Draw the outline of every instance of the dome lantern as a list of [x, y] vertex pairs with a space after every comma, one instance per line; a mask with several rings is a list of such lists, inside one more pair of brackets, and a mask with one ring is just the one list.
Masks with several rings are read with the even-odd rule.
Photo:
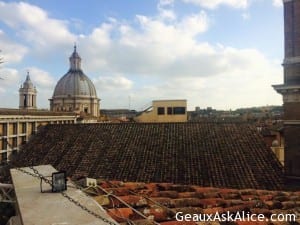
[[74, 50], [72, 54], [69, 59], [70, 63], [70, 69], [73, 70], [81, 70], [81, 59], [78, 53], [77, 52], [76, 48], [77, 48], [75, 44], [74, 46]]

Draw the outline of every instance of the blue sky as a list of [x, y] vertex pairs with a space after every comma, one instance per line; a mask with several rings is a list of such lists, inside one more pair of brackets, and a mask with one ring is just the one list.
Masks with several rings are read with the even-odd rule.
[[82, 68], [96, 86], [98, 96], [101, 100], [101, 108], [129, 108], [139, 110], [153, 100], [162, 99], [187, 99], [189, 109], [199, 106], [204, 109], [209, 106], [219, 109], [232, 109], [243, 107], [282, 104], [281, 96], [272, 89], [271, 84], [282, 84], [283, 36], [283, 12], [281, 0], [119, 0], [91, 0], [87, 1], [55, 0], [29, 0], [24, 2], [12, 1], [0, 1], [0, 50], [5, 62], [0, 69], [0, 76], [5, 80], [0, 80], [0, 107], [18, 107], [18, 88], [25, 79], [28, 69], [38, 92], [38, 108], [49, 108], [48, 100], [52, 95], [57, 82], [69, 69], [68, 57], [72, 54], [74, 42], [82, 59]]

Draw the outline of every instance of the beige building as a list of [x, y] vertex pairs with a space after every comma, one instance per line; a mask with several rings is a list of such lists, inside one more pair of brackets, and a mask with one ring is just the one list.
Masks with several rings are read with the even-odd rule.
[[152, 100], [152, 105], [137, 115], [134, 119], [137, 122], [187, 122], [187, 101], [185, 100], [154, 100], [153, 102]]
[[35, 134], [40, 127], [49, 124], [71, 124], [76, 123], [78, 119], [78, 115], [72, 112], [52, 112], [45, 110], [37, 110], [36, 99], [37, 95], [37, 91], [32, 82], [28, 73], [25, 81], [19, 90], [19, 109], [0, 109], [0, 162], [3, 161], [9, 160], [10, 155], [15, 153], [19, 150], [21, 145], [27, 142], [32, 134]]
[[76, 123], [76, 115], [73, 113], [55, 113], [47, 111], [39, 110], [34, 110], [30, 111], [26, 110], [10, 109], [0, 109], [0, 162], [3, 161], [9, 160], [10, 155], [15, 153], [19, 150], [20, 146], [28, 141], [31, 135], [36, 133], [39, 128], [47, 124], [71, 124]]
[[98, 117], [99, 115], [99, 103], [100, 99], [98, 99], [95, 87], [91, 80], [85, 75], [81, 68], [81, 59], [79, 55], [76, 50], [76, 46], [74, 46], [74, 51], [69, 59], [70, 61], [70, 68], [68, 72], [59, 80], [54, 90], [53, 96], [50, 100], [50, 110], [56, 112], [74, 112], [84, 114], [91, 116]]

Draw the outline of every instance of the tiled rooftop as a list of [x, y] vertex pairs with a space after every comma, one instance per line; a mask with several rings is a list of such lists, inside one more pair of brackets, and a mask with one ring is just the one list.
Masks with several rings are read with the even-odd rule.
[[20, 109], [4, 108], [0, 108], [0, 116], [3, 115], [7, 116], [8, 115], [14, 115], [39, 116], [74, 116], [77, 115], [73, 112], [54, 112], [46, 110], [28, 110]]
[[[292, 214], [298, 217], [296, 222], [281, 221], [271, 223], [269, 222], [253, 222], [239, 221], [228, 223], [217, 221], [213, 223], [206, 222], [205, 224], [230, 224], [234, 225], [269, 224], [299, 224], [300, 220], [300, 192], [295, 192], [273, 191], [254, 189], [224, 189], [191, 185], [177, 185], [169, 183], [143, 183], [112, 181], [101, 181], [98, 187], [88, 189], [91, 196], [101, 205], [105, 208], [110, 216], [119, 223], [128, 223], [133, 221], [136, 224], [150, 224], [156, 222], [162, 225], [189, 224], [196, 224], [195, 222], [177, 221], [175, 215], [178, 211], [184, 214], [214, 214], [218, 212], [220, 214], [229, 212], [234, 214], [243, 212], [251, 214], [262, 214], [269, 219], [271, 214]], [[137, 214], [142, 213], [147, 219]]]
[[87, 176], [97, 178], [101, 177], [105, 179], [146, 182], [166, 182], [207, 186], [237, 188], [282, 189], [282, 167], [270, 149], [266, 147], [262, 137], [255, 128], [245, 123], [199, 123], [165, 123], [141, 124], [137, 123], [115, 124], [86, 124], [64, 125], [48, 125], [38, 132], [23, 148], [17, 157], [16, 163], [20, 166], [50, 164], [59, 170], [66, 170], [68, 175], [76, 179]]

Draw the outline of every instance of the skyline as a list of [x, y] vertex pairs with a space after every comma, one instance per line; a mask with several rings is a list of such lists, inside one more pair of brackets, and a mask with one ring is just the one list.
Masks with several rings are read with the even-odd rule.
[[282, 98], [270, 85], [283, 83], [283, 69], [281, 65], [283, 59], [283, 11], [281, 1], [275, 0], [183, 0], [139, 1], [91, 1], [87, 4], [82, 1], [75, 3], [69, 0], [61, 1], [44, 1], [31, 0], [22, 2], [0, 1], [0, 50], [5, 63], [1, 65], [0, 76], [5, 80], [0, 80], [0, 98], [2, 99], [0, 107], [18, 107], [18, 89], [25, 79], [28, 69], [33, 83], [37, 86], [38, 94], [37, 99], [39, 108], [49, 108], [49, 102], [57, 82], [69, 69], [68, 57], [72, 54], [74, 42], [82, 59], [82, 69], [95, 84], [100, 103], [100, 108], [129, 108], [139, 110], [153, 100], [162, 99], [188, 99], [188, 109], [212, 107], [218, 109], [234, 109], [244, 107], [271, 105], [282, 105]]

